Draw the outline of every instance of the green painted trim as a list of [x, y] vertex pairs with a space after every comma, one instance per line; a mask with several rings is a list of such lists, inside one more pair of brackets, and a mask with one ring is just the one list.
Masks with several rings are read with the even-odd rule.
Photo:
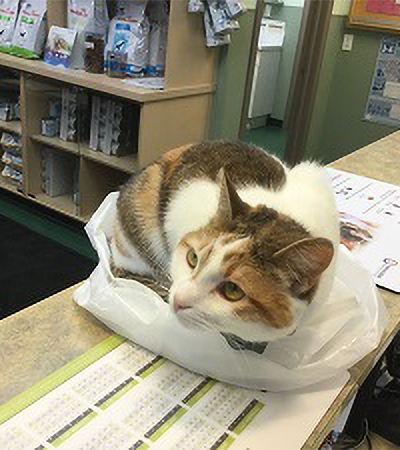
[[258, 401], [257, 402], [253, 407], [247, 414], [240, 422], [232, 431], [238, 435], [244, 431], [244, 430], [259, 412], [263, 409], [265, 405]]
[[53, 390], [77, 374], [108, 353], [122, 344], [126, 339], [116, 334], [115, 334], [101, 342], [80, 356], [51, 374], [22, 393], [16, 396], [0, 407], [0, 425], [8, 420]]
[[188, 411], [182, 408], [181, 408], [169, 419], [159, 428], [155, 431], [153, 435], [151, 435], [149, 439], [154, 442], [157, 440], [176, 423], [182, 416], [188, 412]]
[[211, 388], [217, 384], [217, 380], [211, 379], [204, 387], [189, 400], [186, 404], [191, 407], [193, 406], [203, 397], [211, 390]]
[[114, 403], [139, 383], [137, 380], [132, 380], [130, 382], [114, 395], [101, 404], [99, 407], [102, 411], [106, 409]]
[[217, 450], [225, 450], [227, 449], [234, 443], [235, 439], [233, 436], [228, 436], [227, 439], [226, 438], [218, 448], [217, 446]]
[[93, 410], [90, 414], [85, 417], [75, 425], [73, 426], [61, 436], [51, 443], [53, 446], [58, 447], [62, 444], [74, 434], [77, 432], [93, 419], [97, 416], [97, 413]]

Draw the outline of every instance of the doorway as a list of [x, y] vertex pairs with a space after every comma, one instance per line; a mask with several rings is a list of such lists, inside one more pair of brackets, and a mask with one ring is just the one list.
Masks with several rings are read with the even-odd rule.
[[267, 0], [257, 0], [253, 32], [241, 119], [239, 138], [268, 150], [291, 164], [303, 159], [313, 104], [333, 5], [333, 0], [287, 0], [283, 1]]

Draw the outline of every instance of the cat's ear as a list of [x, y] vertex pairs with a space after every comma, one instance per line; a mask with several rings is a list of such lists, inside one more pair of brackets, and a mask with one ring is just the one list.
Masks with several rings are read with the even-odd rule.
[[234, 186], [225, 172], [223, 168], [218, 172], [217, 178], [217, 182], [220, 187], [220, 196], [216, 218], [219, 223], [225, 223], [230, 221], [239, 215], [245, 212], [249, 209], [249, 205], [242, 201], [236, 191]]
[[329, 267], [334, 255], [334, 247], [330, 240], [323, 238], [307, 238], [298, 241], [275, 253], [272, 257], [272, 261], [274, 265], [284, 271], [290, 283], [293, 290], [296, 294], [304, 293], [313, 287], [322, 273]]

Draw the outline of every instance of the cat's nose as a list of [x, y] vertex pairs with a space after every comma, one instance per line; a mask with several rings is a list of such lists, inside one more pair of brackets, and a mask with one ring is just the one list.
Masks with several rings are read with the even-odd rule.
[[173, 308], [175, 312], [176, 313], [177, 313], [182, 310], [191, 308], [191, 306], [184, 302], [184, 300], [179, 296], [175, 295], [173, 303]]

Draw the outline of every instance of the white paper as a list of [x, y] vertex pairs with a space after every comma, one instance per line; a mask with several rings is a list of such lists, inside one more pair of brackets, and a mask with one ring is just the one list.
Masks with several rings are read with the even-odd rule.
[[66, 449], [150, 449], [161, 450], [175, 449], [184, 450], [215, 449], [221, 448], [265, 450], [265, 442], [271, 450], [300, 448], [348, 379], [348, 374], [343, 374], [340, 378], [310, 389], [289, 393], [276, 394], [244, 389], [210, 379], [184, 369], [132, 343], [125, 342], [0, 426], [0, 449], [34, 449], [40, 447]]
[[164, 88], [164, 78], [162, 77], [146, 77], [142, 78], [136, 78], [128, 79], [124, 80], [125, 83], [134, 85], [135, 86], [141, 88], [150, 89], [154, 89], [163, 90]]
[[341, 241], [374, 276], [376, 284], [383, 287], [400, 293], [400, 187], [333, 169], [328, 169], [332, 179], [337, 204], [341, 217]]

